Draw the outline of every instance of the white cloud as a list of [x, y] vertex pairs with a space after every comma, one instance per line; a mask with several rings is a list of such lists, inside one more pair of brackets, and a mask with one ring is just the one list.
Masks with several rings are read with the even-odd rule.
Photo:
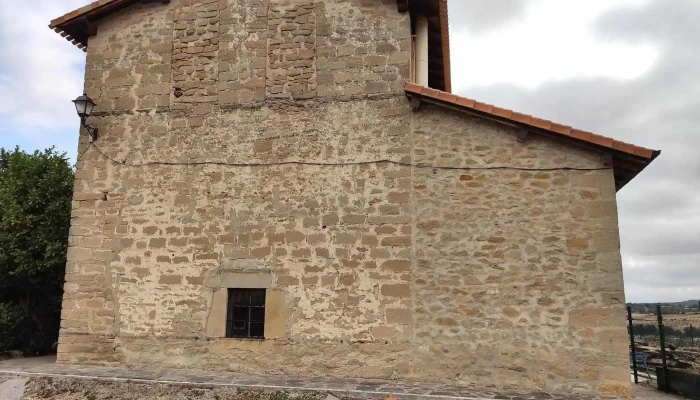
[[632, 302], [675, 302], [699, 298], [700, 276], [697, 272], [697, 266], [700, 261], [700, 254], [684, 254], [642, 257], [633, 255], [628, 255], [623, 252], [623, 258], [625, 262], [625, 289], [627, 301]]
[[[700, 298], [700, 164], [695, 150], [700, 143], [696, 127], [700, 125], [700, 57], [697, 50], [700, 45], [700, 30], [695, 17], [700, 11], [698, 0], [600, 0], [578, 1], [543, 0], [509, 0], [519, 8], [505, 10], [478, 0], [450, 0], [460, 14], [452, 20], [453, 79], [455, 92], [476, 99], [663, 151], [657, 159], [618, 194], [618, 203], [626, 298], [634, 302], [677, 301]], [[490, 18], [491, 24], [470, 29], [468, 15], [473, 10]]]
[[[643, 5], [647, 1], [637, 0], [600, 0], [578, 1], [543, 0], [531, 2], [527, 5], [522, 16], [511, 23], [481, 35], [467, 29], [456, 29], [451, 41], [454, 70], [453, 85], [457, 90], [507, 83], [530, 89], [536, 88], [545, 83], [580, 78], [607, 77], [617, 79], [635, 79], [649, 70], [658, 57], [658, 50], [651, 44], [602, 42], [591, 33], [589, 27], [597, 17], [614, 7], [628, 4]], [[460, 22], [453, 19], [452, 24], [459, 27]]]
[[19, 2], [7, 0], [0, 0], [0, 7], [3, 11], [0, 15], [0, 48], [5, 56], [0, 66], [0, 121], [5, 129], [36, 137], [52, 131], [69, 127], [77, 128], [75, 112], [71, 100], [82, 93], [82, 86], [85, 54], [56, 33], [48, 28], [50, 20], [88, 3], [84, 0], [73, 0], [57, 2], [50, 0], [32, 0]]

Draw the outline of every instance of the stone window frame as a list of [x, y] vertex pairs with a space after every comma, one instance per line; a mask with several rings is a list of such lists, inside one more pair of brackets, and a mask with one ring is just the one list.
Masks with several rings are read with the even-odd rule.
[[[272, 287], [273, 278], [270, 270], [266, 271], [253, 271], [247, 272], [222, 271], [215, 287], [210, 287], [213, 291], [206, 323], [206, 334], [208, 338], [244, 341], [258, 341], [280, 339], [286, 337], [286, 320], [287, 312], [284, 292]], [[229, 289], [265, 289], [265, 313], [263, 338], [242, 338], [238, 337], [230, 338], [226, 335], [226, 329], [228, 306], [228, 297]]]

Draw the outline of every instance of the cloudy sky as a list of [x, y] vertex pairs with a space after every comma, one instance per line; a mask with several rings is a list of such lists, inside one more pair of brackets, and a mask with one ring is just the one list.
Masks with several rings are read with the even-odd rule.
[[[700, 0], [450, 0], [453, 71], [453, 88], [456, 93], [662, 151], [663, 155], [618, 194], [627, 301], [679, 301], [700, 297], [700, 156], [700, 75]], [[89, 0], [0, 0], [0, 48], [5, 56], [0, 63], [0, 147], [11, 148], [18, 145], [27, 150], [42, 149], [53, 145], [75, 158], [78, 120], [70, 100], [81, 93], [84, 54], [46, 27], [51, 19], [86, 4]]]

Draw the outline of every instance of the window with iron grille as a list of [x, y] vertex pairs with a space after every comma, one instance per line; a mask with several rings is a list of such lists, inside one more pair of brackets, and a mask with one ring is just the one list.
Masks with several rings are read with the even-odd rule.
[[228, 298], [226, 336], [228, 338], [249, 338], [264, 339], [265, 306], [265, 289], [228, 289]]

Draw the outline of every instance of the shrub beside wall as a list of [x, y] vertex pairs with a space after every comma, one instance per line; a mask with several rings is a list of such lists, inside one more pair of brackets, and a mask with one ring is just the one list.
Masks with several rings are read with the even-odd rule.
[[27, 153], [17, 148], [13, 152], [0, 148], [0, 354], [17, 349], [29, 355], [45, 354], [52, 351], [58, 336], [62, 292], [65, 270], [74, 176], [74, 172], [66, 156], [51, 149], [41, 152]]

